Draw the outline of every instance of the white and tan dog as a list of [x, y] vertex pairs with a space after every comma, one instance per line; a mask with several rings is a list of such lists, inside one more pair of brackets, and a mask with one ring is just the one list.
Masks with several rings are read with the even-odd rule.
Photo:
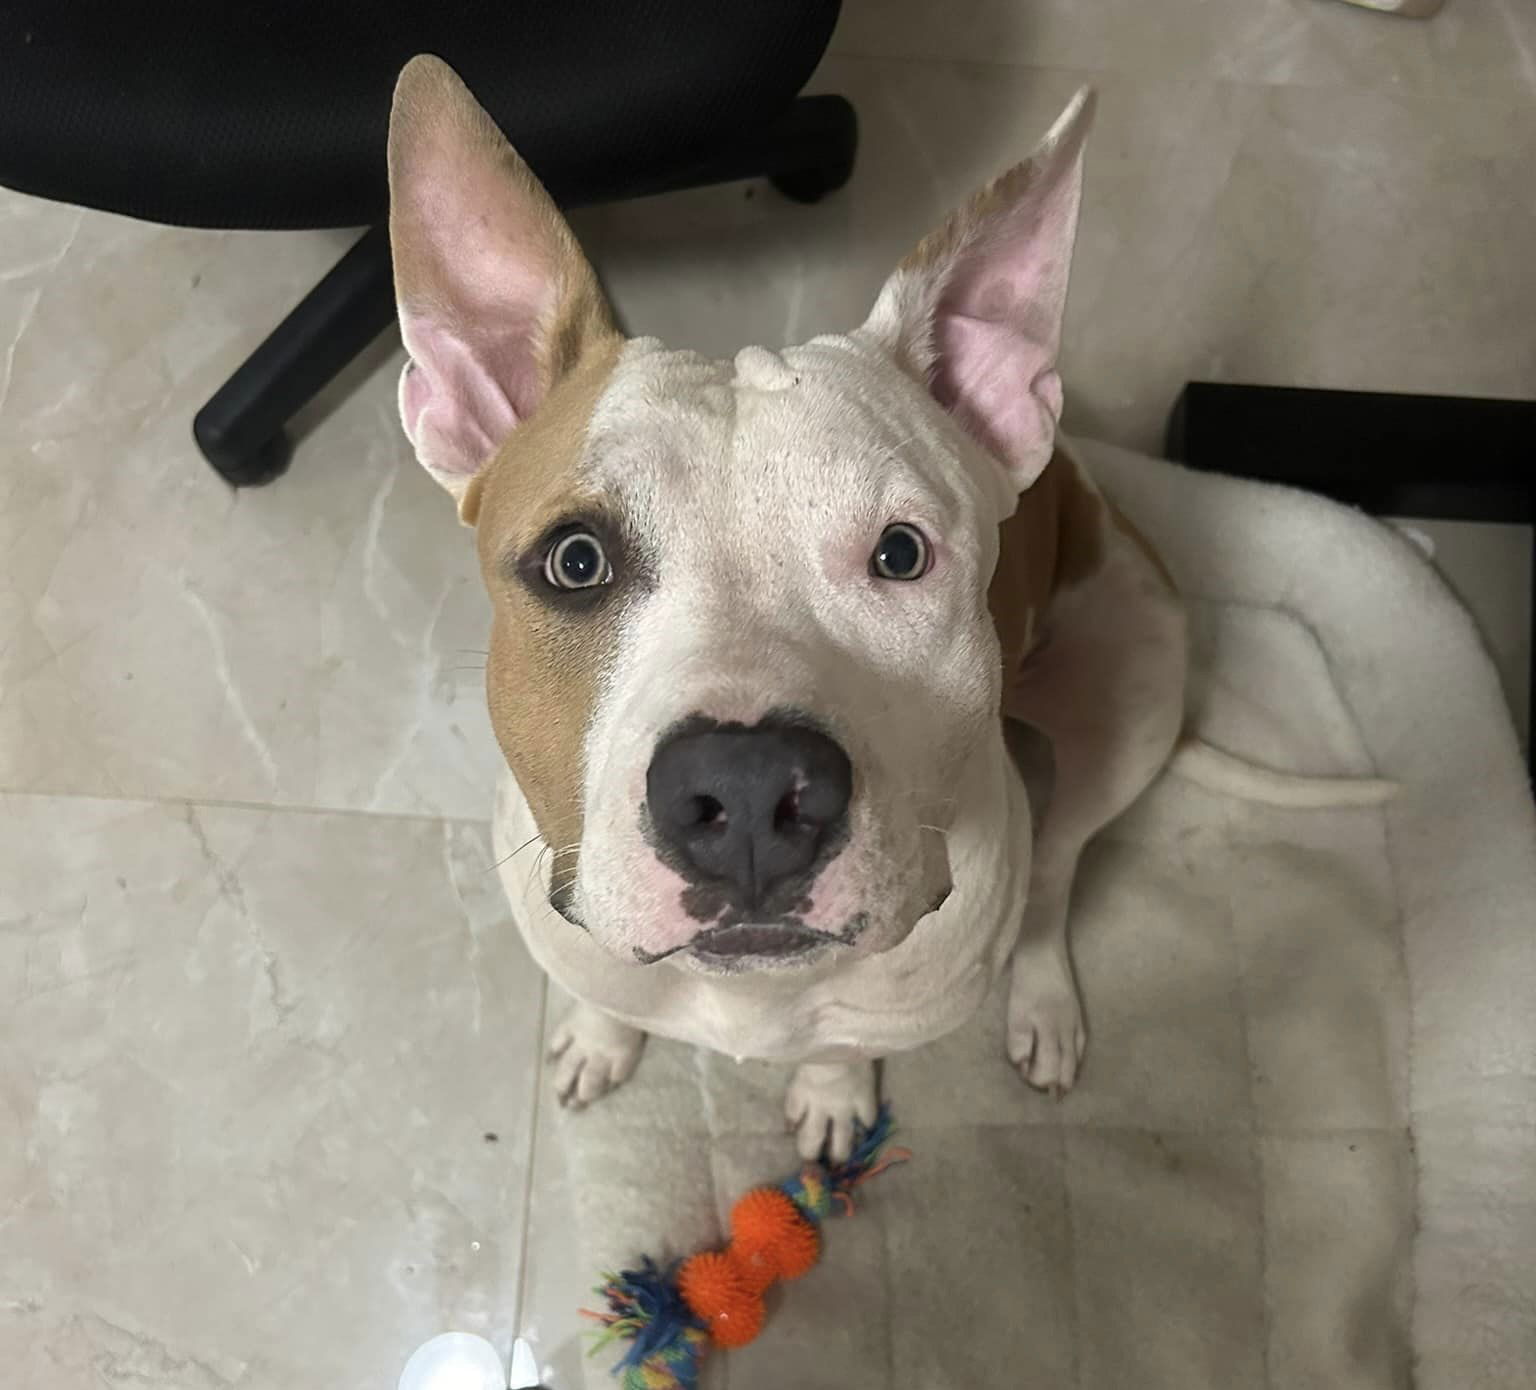
[[[448, 67], [423, 56], [401, 74], [390, 129], [391, 238], [407, 366], [399, 390], [404, 425], [419, 457], [473, 527], [494, 613], [487, 671], [490, 714], [508, 766], [494, 826], [506, 891], [534, 959], [580, 1002], [556, 1034], [561, 1098], [589, 1103], [631, 1074], [648, 1031], [744, 1057], [798, 1062], [787, 1105], [803, 1153], [846, 1153], [855, 1122], [874, 1118], [876, 1058], [932, 1040], [966, 1021], [1009, 970], [1008, 1054], [1031, 1085], [1064, 1091], [1078, 1074], [1086, 1037], [1065, 936], [1070, 885], [1085, 841], [1133, 801], [1172, 755], [1180, 730], [1187, 659], [1183, 611], [1159, 562], [1056, 440], [1063, 393], [1056, 366], [1092, 96], [1080, 92], [1033, 155], [989, 185], [896, 268], [862, 327], [780, 352], [752, 347], [722, 362], [619, 335], [592, 270], [544, 190]], [[1054, 748], [1054, 792], [1038, 829], [1004, 735], [1010, 720], [1039, 729]]]

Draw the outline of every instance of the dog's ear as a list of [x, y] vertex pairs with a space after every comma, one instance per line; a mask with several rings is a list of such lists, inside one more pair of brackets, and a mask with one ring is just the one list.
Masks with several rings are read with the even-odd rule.
[[401, 334], [410, 359], [400, 380], [399, 403], [404, 427], [423, 466], [456, 497], [464, 521], [473, 523], [477, 506], [476, 474], [518, 423], [528, 418], [553, 384], [599, 343], [615, 335], [611, 313], [590, 266], [548, 194], [450, 67], [436, 57], [422, 54], [405, 65], [395, 88], [388, 143], [391, 241]]
[[927, 382], [936, 398], [1004, 465], [1015, 488], [1028, 488], [1050, 459], [1063, 397], [1057, 362], [1081, 189], [1083, 145], [1093, 114], [1093, 92], [1081, 88], [1032, 155], [987, 185], [906, 258], [887, 282], [863, 331], [890, 349], [904, 366]]

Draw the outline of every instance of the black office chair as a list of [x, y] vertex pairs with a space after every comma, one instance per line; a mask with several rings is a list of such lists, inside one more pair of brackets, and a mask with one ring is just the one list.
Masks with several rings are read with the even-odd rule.
[[394, 320], [386, 230], [385, 138], [392, 86], [402, 65], [417, 52], [435, 52], [456, 68], [562, 205], [569, 207], [766, 174], [790, 198], [812, 202], [844, 184], [851, 172], [857, 136], [854, 112], [841, 96], [795, 98], [826, 48], [840, 0], [452, 0], [434, 5], [417, 0], [248, 0], [243, 4], [77, 0], [0, 0], [0, 183], [19, 191], [165, 223], [206, 228], [370, 228], [195, 416], [193, 431], [205, 458], [234, 486], [267, 482], [284, 471], [292, 451], [284, 429], [294, 414]]

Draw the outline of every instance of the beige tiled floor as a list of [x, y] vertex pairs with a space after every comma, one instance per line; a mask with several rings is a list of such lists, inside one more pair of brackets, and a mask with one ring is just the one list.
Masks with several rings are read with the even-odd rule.
[[[386, 1386], [414, 1340], [451, 1323], [507, 1338], [517, 1307], [529, 1161], [537, 1215], [524, 1306], [561, 1366], [572, 1350], [555, 1314], [569, 1305], [554, 1151], [530, 1135], [542, 990], [500, 910], [482, 830], [496, 758], [478, 688], [485, 613], [465, 535], [403, 447], [392, 413], [397, 356], [380, 352], [317, 412], [290, 475], [275, 487], [231, 496], [196, 459], [187, 434], [191, 411], [348, 240], [336, 234], [205, 234], [156, 228], [0, 194], [0, 1117], [0, 1359], [19, 1386]], [[788, 206], [763, 186], [734, 186], [584, 213], [578, 223], [630, 327], [708, 350], [793, 339], [858, 320], [889, 265], [966, 189], [1022, 152], [1081, 80], [1102, 88], [1068, 335], [1069, 421], [1077, 430], [1154, 448], [1176, 386], [1189, 377], [1530, 397], [1536, 385], [1536, 8], [1517, 0], [1455, 0], [1427, 26], [1315, 0], [852, 1], [814, 88], [848, 93], [865, 132], [854, 185], [816, 209]], [[1512, 692], [1523, 698], [1529, 547], [1522, 533], [1440, 532], [1446, 568], [1483, 620]]]

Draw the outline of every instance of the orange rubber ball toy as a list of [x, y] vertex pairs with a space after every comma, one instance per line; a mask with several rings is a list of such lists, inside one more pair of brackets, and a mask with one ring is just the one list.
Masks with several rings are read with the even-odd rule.
[[776, 1280], [792, 1280], [800, 1277], [814, 1266], [820, 1256], [820, 1233], [801, 1213], [794, 1203], [782, 1190], [764, 1187], [748, 1192], [736, 1204], [731, 1215], [732, 1253], [752, 1284], [763, 1290]]
[[678, 1273], [678, 1289], [687, 1305], [697, 1317], [704, 1321], [714, 1343], [729, 1348], [744, 1346], [754, 1340], [762, 1328], [765, 1312], [761, 1289], [753, 1289], [729, 1251], [698, 1253], [683, 1263]]

